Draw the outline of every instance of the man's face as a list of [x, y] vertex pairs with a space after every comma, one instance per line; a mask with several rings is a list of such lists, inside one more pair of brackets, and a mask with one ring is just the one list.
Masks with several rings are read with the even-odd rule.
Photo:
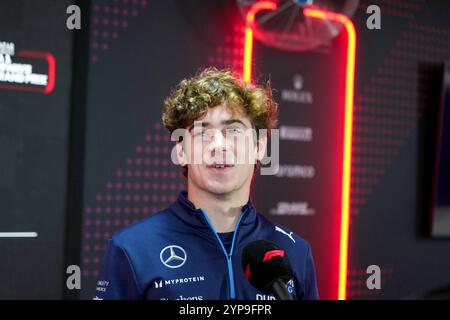
[[233, 114], [226, 106], [221, 105], [209, 109], [205, 117], [195, 122], [193, 126], [189, 127], [183, 142], [183, 156], [188, 164], [188, 182], [197, 188], [215, 194], [227, 194], [235, 192], [248, 192], [250, 186], [256, 160], [261, 158], [261, 151], [264, 156], [264, 150], [258, 149], [250, 119], [242, 113]]

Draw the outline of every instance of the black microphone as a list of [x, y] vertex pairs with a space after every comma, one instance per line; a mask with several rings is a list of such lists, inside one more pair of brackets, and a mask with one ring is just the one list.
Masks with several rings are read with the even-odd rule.
[[286, 284], [289, 280], [293, 278], [293, 271], [286, 252], [274, 243], [266, 240], [259, 240], [247, 244], [242, 253], [242, 266], [246, 277], [253, 286], [260, 291], [266, 294], [273, 294], [277, 300], [293, 300], [293, 298], [287, 289]]

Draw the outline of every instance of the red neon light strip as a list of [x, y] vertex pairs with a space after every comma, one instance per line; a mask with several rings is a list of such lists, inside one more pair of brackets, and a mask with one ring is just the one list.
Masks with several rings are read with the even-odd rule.
[[[339, 254], [338, 300], [345, 300], [346, 296], [348, 261], [349, 215], [351, 172], [352, 139], [353, 121], [353, 107], [354, 85], [356, 45], [356, 32], [352, 21], [343, 15], [312, 8], [304, 8], [304, 14], [309, 17], [334, 21], [342, 24], [347, 33], [348, 39], [347, 51], [345, 97], [344, 149], [343, 156], [343, 171], [342, 188], [341, 211], [340, 241]], [[251, 75], [253, 47], [253, 27], [255, 16], [260, 10], [276, 10], [277, 6], [276, 3], [268, 1], [261, 1], [252, 6], [247, 15], [245, 34], [245, 42], [243, 72], [244, 82], [251, 82]]]

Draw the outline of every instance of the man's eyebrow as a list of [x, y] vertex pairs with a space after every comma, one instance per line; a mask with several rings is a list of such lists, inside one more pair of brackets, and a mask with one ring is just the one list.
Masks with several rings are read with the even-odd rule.
[[[242, 124], [246, 129], [247, 127], [247, 125], [245, 123], [238, 119], [227, 119], [229, 120], [224, 120], [220, 122], [221, 124], [230, 125], [228, 124], [238, 123]], [[202, 121], [198, 121], [198, 126], [204, 128], [209, 126], [211, 124], [208, 122]], [[193, 124], [189, 126], [188, 131], [190, 131], [194, 128], [194, 124]]]
[[227, 119], [229, 120], [225, 120], [220, 123], [224, 125], [229, 125], [234, 123], [238, 123], [242, 124], [246, 129], [247, 127], [247, 125], [242, 121], [238, 119]]

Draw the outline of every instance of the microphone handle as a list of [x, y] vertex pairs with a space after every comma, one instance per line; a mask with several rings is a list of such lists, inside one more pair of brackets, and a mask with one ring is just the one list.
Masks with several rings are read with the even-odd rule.
[[289, 292], [284, 282], [280, 279], [276, 279], [272, 284], [271, 286], [272, 292], [277, 300], [293, 300], [293, 298]]

